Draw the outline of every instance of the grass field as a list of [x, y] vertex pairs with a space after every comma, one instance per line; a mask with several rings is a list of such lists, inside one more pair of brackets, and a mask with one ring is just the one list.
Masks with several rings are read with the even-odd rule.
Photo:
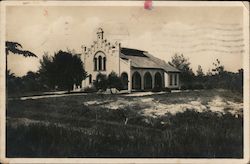
[[121, 95], [104, 95], [100, 94], [72, 95], [64, 97], [59, 97], [24, 100], [9, 100], [7, 106], [7, 156], [10, 157], [206, 157], [210, 158], [221, 157], [242, 158], [243, 154], [243, 100], [242, 95], [224, 90], [204, 90], [198, 91], [154, 94], [150, 95], [136, 96], [123, 94]]

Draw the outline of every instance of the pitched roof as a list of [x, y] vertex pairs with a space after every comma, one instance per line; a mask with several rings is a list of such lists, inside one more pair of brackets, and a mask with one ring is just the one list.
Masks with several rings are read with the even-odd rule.
[[168, 64], [164, 61], [158, 58], [157, 58], [145, 51], [138, 50], [134, 49], [125, 48], [121, 48], [121, 52], [120, 57], [123, 59], [130, 59], [132, 67], [137, 68], [153, 68], [162, 69], [167, 72], [180, 72], [179, 70], [172, 66]]

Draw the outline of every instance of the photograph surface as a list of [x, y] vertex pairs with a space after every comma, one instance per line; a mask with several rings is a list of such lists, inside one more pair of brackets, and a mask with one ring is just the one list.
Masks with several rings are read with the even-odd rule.
[[4, 116], [5, 126], [5, 158], [148, 158], [152, 159], [177, 158], [244, 159], [244, 119], [246, 105], [244, 95], [246, 70], [249, 71], [245, 61], [249, 48], [246, 42], [246, 26], [244, 22], [244, 5], [163, 5], [159, 2], [149, 8], [143, 6], [145, 2], [138, 2], [133, 5], [112, 5], [93, 3], [79, 3], [75, 6], [73, 2], [62, 5], [52, 5], [48, 3], [20, 5], [11, 5], [5, 4], [4, 9], [5, 20], [4, 25], [4, 49], [5, 63], [4, 71], [6, 83], [6, 108]]

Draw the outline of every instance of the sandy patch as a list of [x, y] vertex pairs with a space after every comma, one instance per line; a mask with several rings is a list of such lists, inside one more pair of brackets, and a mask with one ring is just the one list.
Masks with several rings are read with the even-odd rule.
[[196, 111], [198, 112], [202, 112], [210, 110], [214, 112], [224, 113], [229, 112], [235, 115], [239, 115], [240, 113], [242, 116], [243, 103], [237, 103], [230, 101], [226, 101], [222, 98], [218, 96], [215, 96], [212, 100], [208, 102], [206, 100], [203, 105], [201, 97], [195, 100], [193, 98], [189, 98], [185, 99], [185, 103], [166, 104], [158, 101], [151, 97], [146, 97], [134, 98], [129, 100], [125, 98], [119, 98], [115, 101], [91, 101], [85, 102], [85, 105], [94, 105], [110, 109], [115, 109], [113, 110], [119, 109], [130, 108], [133, 110], [139, 109], [138, 112], [144, 116], [157, 117], [165, 115], [169, 113], [173, 115], [177, 113], [186, 111], [187, 109], [191, 109]]
[[[214, 112], [219, 112], [225, 114], [223, 113], [229, 112], [234, 115], [242, 115], [243, 103], [236, 103], [229, 101], [225, 102], [221, 97], [215, 97], [213, 100], [206, 105], [202, 104], [200, 98], [195, 101], [190, 101], [186, 103], [168, 104], [159, 103], [159, 102], [153, 100], [151, 101], [150, 102], [151, 107], [143, 109], [141, 112], [143, 115], [148, 116], [155, 117], [162, 116], [168, 113], [174, 115], [177, 113], [186, 111], [188, 109], [192, 109], [198, 112], [202, 112], [210, 110]], [[225, 109], [229, 109], [230, 110], [225, 110]]]
[[98, 105], [107, 103], [112, 102], [110, 100], [104, 101], [98, 101], [94, 100], [96, 101], [90, 101], [84, 102], [84, 105], [88, 106], [89, 105]]

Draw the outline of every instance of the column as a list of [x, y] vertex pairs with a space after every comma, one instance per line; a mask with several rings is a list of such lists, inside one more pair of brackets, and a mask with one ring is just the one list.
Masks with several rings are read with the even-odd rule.
[[131, 71], [132, 70], [128, 71], [128, 92], [131, 93], [132, 87], [132, 80]]
[[144, 90], [144, 75], [142, 71], [140, 71], [141, 81], [141, 90]]
[[155, 75], [152, 75], [150, 72], [152, 79], [152, 89], [154, 89], [155, 85]]

